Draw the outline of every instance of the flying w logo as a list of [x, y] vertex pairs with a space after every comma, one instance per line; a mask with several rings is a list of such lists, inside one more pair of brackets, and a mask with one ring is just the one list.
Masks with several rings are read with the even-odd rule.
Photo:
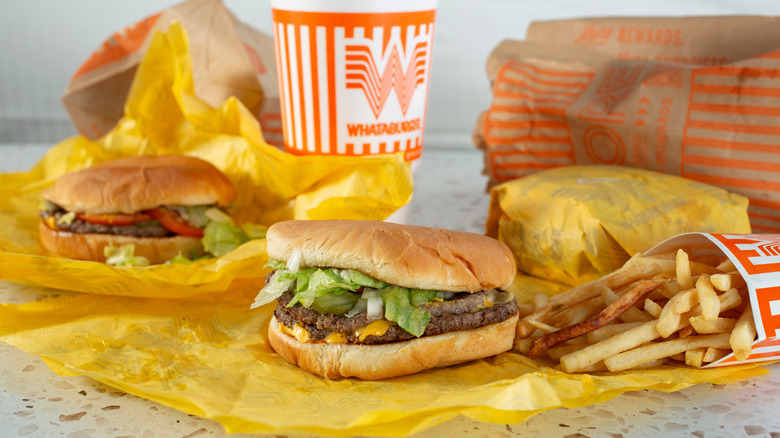
[[378, 118], [390, 94], [391, 90], [395, 90], [402, 112], [405, 116], [417, 86], [425, 81], [425, 60], [428, 55], [428, 42], [417, 42], [407, 64], [404, 68], [397, 46], [393, 46], [383, 72], [380, 74], [369, 47], [365, 45], [349, 45], [345, 47], [346, 57], [346, 88], [351, 89], [362, 89], [374, 114]]

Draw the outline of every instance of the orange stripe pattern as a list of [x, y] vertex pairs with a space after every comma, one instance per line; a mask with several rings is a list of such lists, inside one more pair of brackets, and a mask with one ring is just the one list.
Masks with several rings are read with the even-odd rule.
[[729, 65], [697, 68], [691, 70], [691, 86], [689, 102], [682, 142], [682, 155], [680, 165], [680, 176], [720, 186], [732, 192], [742, 194], [750, 199], [749, 211], [752, 228], [757, 232], [780, 233], [780, 132], [780, 69], [767, 67], [767, 59], [776, 59], [775, 53]]
[[364, 155], [404, 151], [407, 161], [419, 158], [422, 149], [434, 26], [435, 10], [383, 13], [379, 22], [374, 14], [354, 13], [294, 12], [273, 8], [274, 33], [279, 71], [279, 83], [284, 144], [286, 151], [297, 154]]
[[553, 167], [575, 164], [572, 137], [565, 115], [566, 111], [587, 89], [594, 77], [593, 72], [577, 72], [553, 70], [522, 62], [509, 62], [500, 69], [494, 84], [494, 97], [492, 105], [485, 116], [483, 131], [489, 165], [493, 176], [500, 183]]

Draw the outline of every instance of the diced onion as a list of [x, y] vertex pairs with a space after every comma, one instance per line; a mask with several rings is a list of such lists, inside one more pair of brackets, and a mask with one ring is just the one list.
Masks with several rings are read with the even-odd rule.
[[299, 270], [302, 257], [302, 251], [299, 249], [294, 249], [292, 252], [290, 257], [286, 265], [288, 270], [293, 273]]
[[372, 290], [368, 292], [364, 291], [363, 296], [367, 302], [367, 309], [366, 307], [367, 318], [371, 321], [378, 319], [382, 319], [384, 316], [383, 306], [383, 302], [380, 294], [376, 290]]
[[358, 314], [366, 311], [367, 307], [367, 301], [368, 300], [360, 298], [356, 303], [351, 310], [344, 315], [344, 316], [348, 317], [352, 317]]

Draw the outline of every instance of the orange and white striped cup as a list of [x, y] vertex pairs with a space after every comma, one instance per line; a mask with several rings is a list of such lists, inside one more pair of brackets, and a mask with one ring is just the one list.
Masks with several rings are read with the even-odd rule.
[[271, 0], [280, 94], [285, 150], [293, 154], [346, 155], [364, 155], [403, 152], [407, 161], [414, 162], [421, 156], [430, 73], [435, 15], [438, 0]]

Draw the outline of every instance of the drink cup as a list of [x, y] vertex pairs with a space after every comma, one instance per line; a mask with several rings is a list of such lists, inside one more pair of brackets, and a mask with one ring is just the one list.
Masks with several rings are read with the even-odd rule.
[[[418, 166], [422, 152], [437, 0], [271, 0], [285, 150], [297, 155], [331, 155], [354, 156], [403, 152], [405, 159], [411, 162], [413, 172]], [[389, 220], [404, 221], [404, 212], [400, 211]]]

